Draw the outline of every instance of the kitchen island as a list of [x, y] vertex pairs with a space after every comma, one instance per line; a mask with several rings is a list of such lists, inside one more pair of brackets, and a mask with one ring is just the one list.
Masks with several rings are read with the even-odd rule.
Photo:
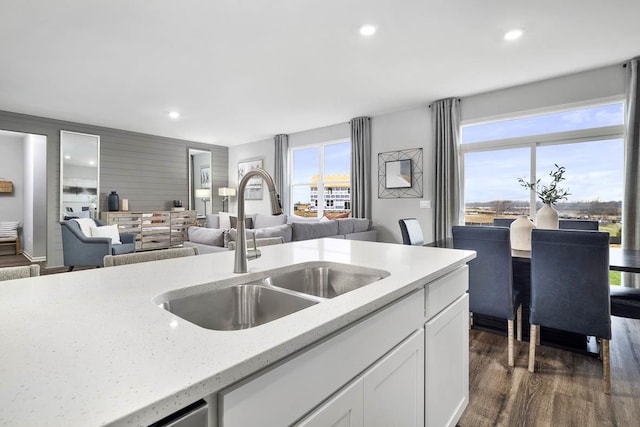
[[[400, 351], [404, 342], [419, 342], [425, 351], [419, 354], [427, 381], [421, 381], [429, 418], [429, 389], [436, 388], [446, 398], [448, 384], [429, 374], [430, 352], [438, 352], [440, 359], [462, 360], [458, 371], [464, 371], [468, 348], [464, 333], [468, 325], [458, 313], [455, 326], [460, 335], [451, 346], [457, 354], [445, 354], [429, 341], [428, 325], [438, 319], [449, 319], [452, 312], [466, 314], [467, 262], [475, 257], [474, 252], [334, 239], [318, 239], [262, 248], [262, 257], [249, 262], [249, 274], [233, 274], [233, 252], [211, 254], [102, 269], [90, 270], [3, 282], [0, 287], [1, 336], [0, 365], [0, 424], [15, 426], [149, 425], [203, 398], [209, 403], [209, 426], [233, 425], [231, 404], [242, 395], [241, 403], [250, 404], [251, 385], [273, 384], [269, 375], [295, 371], [298, 360], [330, 361], [332, 356], [363, 371], [343, 374], [345, 384], [331, 385], [333, 366], [314, 366], [316, 375], [325, 381], [319, 388], [334, 389], [308, 408], [296, 408], [301, 414], [284, 414], [305, 425], [313, 425], [314, 412], [325, 407], [368, 376], [373, 364], [386, 361], [390, 343], [397, 336]], [[312, 261], [335, 262], [386, 271], [390, 274], [381, 280], [254, 328], [234, 331], [217, 331], [199, 327], [159, 307], [155, 298], [169, 292], [198, 285], [215, 288], [220, 281], [227, 285], [265, 276], [271, 270]], [[353, 363], [346, 356], [355, 352], [366, 354]], [[446, 368], [439, 365], [435, 376], [448, 374]], [[315, 377], [303, 386], [313, 392]], [[468, 372], [459, 372], [464, 383], [468, 380]], [[326, 352], [338, 347], [348, 353]], [[455, 407], [461, 413], [467, 400]], [[249, 407], [246, 412], [261, 410]]]

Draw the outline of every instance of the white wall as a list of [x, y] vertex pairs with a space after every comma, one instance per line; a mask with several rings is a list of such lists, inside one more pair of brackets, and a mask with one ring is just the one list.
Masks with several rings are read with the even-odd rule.
[[546, 80], [463, 98], [461, 104], [462, 122], [484, 120], [522, 112], [533, 112], [550, 108], [568, 106], [584, 103], [589, 101], [623, 96], [625, 92], [624, 69], [621, 64]]
[[46, 260], [46, 137], [39, 135], [29, 135], [24, 136], [24, 156], [23, 160], [24, 194], [23, 249], [23, 253], [30, 259], [39, 261]]
[[[398, 243], [402, 241], [398, 223], [401, 218], [415, 217], [420, 221], [426, 242], [433, 241], [433, 208], [423, 209], [419, 207], [420, 200], [433, 200], [433, 149], [430, 111], [426, 102], [424, 107], [394, 113], [372, 116], [372, 221], [378, 232], [378, 241]], [[462, 120], [466, 122], [480, 121], [522, 113], [530, 113], [546, 109], [577, 105], [591, 101], [617, 98], [624, 94], [624, 70], [620, 64], [603, 68], [462, 98], [461, 105]], [[414, 148], [423, 148], [423, 198], [378, 199], [378, 181], [377, 158], [379, 153]], [[237, 186], [237, 160], [264, 158], [264, 168], [273, 173], [274, 163], [274, 146], [272, 138], [229, 148], [230, 164], [229, 186]], [[331, 126], [295, 133], [289, 135], [289, 146], [294, 147], [351, 137], [349, 125], [345, 122]], [[247, 212], [270, 213], [267, 197], [262, 201], [247, 201]]]
[[[417, 218], [420, 223], [424, 235], [425, 241], [430, 242], [433, 237], [433, 209], [420, 209], [419, 204], [420, 200], [431, 200], [433, 195], [433, 179], [431, 175], [433, 159], [433, 151], [431, 141], [431, 123], [429, 109], [426, 107], [372, 117], [372, 191], [372, 201], [373, 221], [378, 233], [378, 240], [384, 242], [402, 243], [402, 239], [398, 222], [402, 218]], [[423, 148], [423, 198], [408, 198], [382, 199], [378, 198], [378, 153], [393, 151], [416, 148]]]
[[23, 139], [24, 135], [16, 133], [14, 134], [0, 133], [0, 177], [13, 182], [13, 193], [0, 193], [0, 220], [23, 221], [23, 199], [24, 189], [23, 166], [23, 152], [24, 148]]

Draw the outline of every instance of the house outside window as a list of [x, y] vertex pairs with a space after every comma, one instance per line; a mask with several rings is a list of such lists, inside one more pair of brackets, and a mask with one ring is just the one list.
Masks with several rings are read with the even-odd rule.
[[535, 218], [536, 211], [543, 205], [535, 194], [519, 184], [517, 178], [523, 178], [530, 183], [540, 179], [542, 184], [549, 182], [549, 172], [555, 169], [555, 164], [566, 167], [565, 180], [560, 185], [571, 193], [567, 200], [558, 202], [555, 206], [561, 218], [598, 220], [602, 231], [609, 231], [615, 244], [621, 234], [621, 214], [624, 184], [623, 169], [623, 101], [617, 101], [535, 115], [474, 124], [462, 124], [460, 152], [466, 224], [492, 224], [494, 217], [513, 218], [521, 214]]
[[324, 216], [331, 218], [350, 213], [351, 190], [350, 192], [351, 145], [349, 140], [340, 140], [315, 145], [293, 148], [289, 149], [289, 158], [291, 175], [290, 179], [291, 185], [290, 191], [291, 201], [290, 214], [299, 217], [305, 217], [318, 218]]

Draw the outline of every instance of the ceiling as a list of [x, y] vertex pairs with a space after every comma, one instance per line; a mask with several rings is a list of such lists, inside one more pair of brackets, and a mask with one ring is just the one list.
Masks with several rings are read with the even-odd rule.
[[[453, 96], [465, 96], [621, 62], [640, 54], [639, 0], [541, 0], [537, 1], [471, 0], [441, 1], [413, 0], [186, 0], [174, 1], [0, 0], [0, 110], [11, 111], [189, 140], [230, 146], [348, 121], [351, 117], [380, 114], [423, 106], [436, 99]], [[503, 40], [503, 33], [513, 28], [521, 28], [525, 35], [514, 43]], [[371, 38], [362, 37], [357, 30], [364, 24], [372, 24], [379, 30]], [[180, 111], [181, 117], [174, 120], [166, 115], [170, 110]]]

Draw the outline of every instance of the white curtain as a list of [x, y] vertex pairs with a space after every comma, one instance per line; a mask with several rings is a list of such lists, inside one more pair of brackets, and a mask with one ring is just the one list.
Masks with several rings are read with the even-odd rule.
[[289, 204], [288, 206], [289, 196], [288, 151], [288, 135], [284, 134], [279, 134], [274, 137], [275, 152], [275, 156], [274, 179], [277, 191], [280, 196], [281, 204], [284, 212], [288, 214], [289, 210]]
[[439, 241], [451, 237], [451, 226], [460, 224], [461, 212], [460, 175], [458, 153], [458, 145], [460, 138], [460, 101], [456, 97], [437, 101], [430, 106], [431, 110], [433, 138], [435, 149], [434, 156], [435, 160], [434, 177], [435, 186], [434, 197], [434, 240]]
[[371, 218], [372, 211], [371, 194], [371, 126], [369, 117], [361, 117], [350, 120], [351, 132], [351, 145], [352, 149], [351, 158], [351, 199], [352, 204], [351, 215], [355, 218]]
[[[633, 59], [626, 64], [626, 93], [625, 116], [625, 139], [624, 172], [625, 179], [622, 224], [622, 249], [640, 250], [640, 118], [640, 85], [639, 68], [640, 56]], [[640, 287], [640, 279], [637, 274], [629, 273], [623, 273], [622, 280], [624, 286], [635, 287]]]

